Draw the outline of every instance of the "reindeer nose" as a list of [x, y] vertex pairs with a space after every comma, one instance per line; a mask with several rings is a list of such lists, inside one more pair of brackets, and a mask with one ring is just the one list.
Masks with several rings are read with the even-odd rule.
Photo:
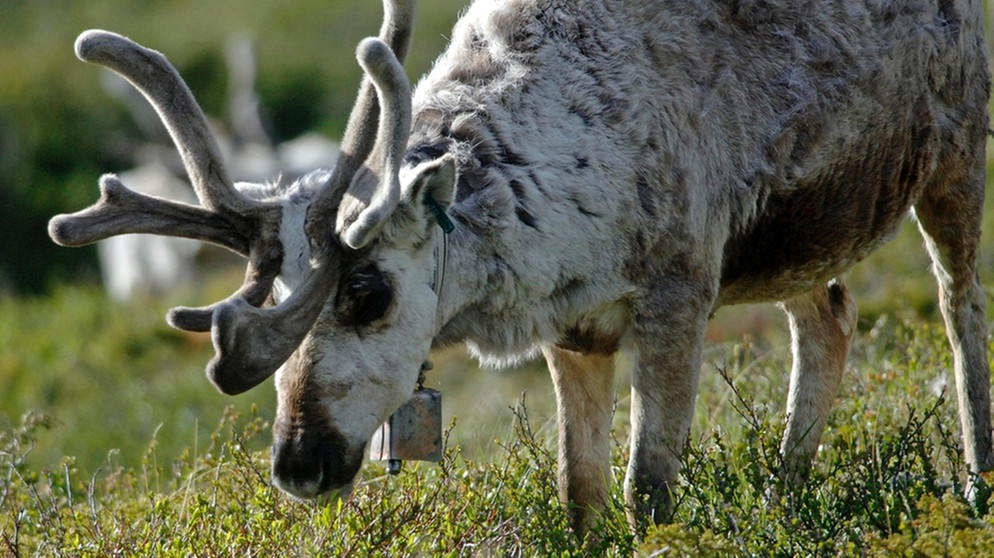
[[364, 447], [351, 449], [341, 435], [336, 432], [323, 435], [304, 435], [275, 439], [272, 448], [272, 473], [274, 482], [277, 487], [295, 497], [302, 499], [312, 499], [332, 491], [351, 485], [362, 463]]
[[272, 472], [274, 481], [279, 488], [296, 497], [304, 499], [311, 499], [324, 492], [323, 486], [325, 482], [323, 467], [326, 457], [322, 455], [321, 446], [306, 438], [274, 440], [272, 448]]

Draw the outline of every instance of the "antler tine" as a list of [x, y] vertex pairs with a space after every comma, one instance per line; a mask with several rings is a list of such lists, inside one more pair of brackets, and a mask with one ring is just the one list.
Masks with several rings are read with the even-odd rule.
[[[353, 176], [369, 155], [375, 144], [379, 106], [374, 85], [368, 75], [362, 81], [356, 102], [350, 115], [341, 144], [341, 154], [329, 182], [322, 195], [312, 206], [312, 212], [319, 216], [328, 216], [338, 206]], [[399, 63], [403, 63], [409, 47], [415, 8], [415, 0], [383, 0], [384, 12], [384, 20], [379, 33], [379, 38], [388, 45], [395, 55]], [[326, 226], [326, 222], [319, 219], [312, 226], [319, 227]], [[311, 238], [319, 238], [316, 234]]]
[[162, 54], [142, 46], [118, 34], [99, 30], [91, 30], [80, 34], [75, 45], [76, 54], [81, 60], [100, 64], [122, 75], [146, 96], [165, 124], [179, 151], [198, 197], [207, 209], [236, 220], [248, 213], [258, 211], [263, 204], [248, 199], [237, 192], [226, 170], [217, 144], [209, 129], [206, 118], [185, 83], [174, 68]]
[[[337, 282], [336, 274], [331, 269], [317, 269], [309, 275], [287, 300], [274, 307], [260, 308], [241, 299], [233, 297], [219, 304], [213, 313], [212, 338], [216, 354], [207, 367], [207, 376], [221, 392], [233, 395], [250, 389], [266, 379], [291, 356], [319, 316], [324, 307], [323, 301]], [[335, 266], [338, 262], [332, 261], [330, 265]]]
[[379, 38], [388, 44], [401, 64], [405, 61], [408, 52], [412, 31], [416, 0], [384, 0], [384, 20], [379, 33]]
[[242, 287], [227, 298], [214, 304], [202, 307], [175, 307], [168, 312], [166, 318], [168, 323], [175, 328], [188, 331], [203, 332], [212, 330], [217, 309], [234, 303], [239, 304], [246, 303], [251, 306], [260, 307], [265, 303], [271, 292], [273, 284], [280, 271], [281, 259], [279, 254], [265, 253], [258, 249], [250, 255]]
[[49, 235], [57, 243], [64, 246], [82, 246], [120, 234], [131, 233], [146, 233], [182, 237], [211, 242], [227, 247], [243, 255], [249, 255], [249, 241], [243, 234], [204, 208], [142, 194], [129, 189], [114, 175], [108, 174], [100, 178], [101, 198], [93, 206], [72, 214], [63, 214], [53, 217], [49, 223]]
[[255, 238], [260, 237], [259, 222], [277, 220], [279, 208], [272, 204], [250, 200], [237, 192], [225, 170], [218, 147], [208, 128], [206, 119], [182, 79], [164, 56], [113, 33], [97, 30], [81, 33], [75, 44], [76, 54], [81, 60], [100, 64], [117, 72], [134, 85], [151, 103], [167, 127], [180, 153], [203, 208], [145, 195], [129, 190], [113, 175], [101, 178], [101, 199], [91, 207], [73, 214], [56, 216], [50, 221], [49, 232], [55, 242], [75, 247], [123, 233], [146, 233], [193, 238], [216, 243], [248, 256]]
[[382, 108], [375, 149], [384, 173], [382, 185], [368, 206], [344, 232], [344, 241], [348, 246], [357, 249], [367, 244], [371, 236], [385, 220], [384, 216], [393, 211], [399, 202], [400, 194], [399, 171], [411, 124], [411, 109], [410, 86], [402, 66], [389, 47], [378, 39], [368, 38], [360, 43], [357, 55], [362, 66], [375, 85], [378, 98]]
[[[342, 143], [342, 152], [351, 154], [350, 161], [352, 168], [342, 168], [342, 174], [350, 180], [355, 171], [364, 161], [371, 151], [376, 139], [375, 129], [379, 114], [379, 107], [374, 85], [368, 75], [364, 79], [355, 105], [348, 121]], [[391, 47], [398, 61], [402, 64], [408, 51], [412, 29], [415, 4], [414, 0], [404, 1], [384, 0], [384, 21], [380, 29], [379, 38]]]

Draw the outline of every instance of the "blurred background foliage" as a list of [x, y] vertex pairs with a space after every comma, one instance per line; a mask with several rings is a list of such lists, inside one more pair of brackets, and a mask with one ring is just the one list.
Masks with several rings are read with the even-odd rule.
[[[274, 138], [289, 139], [309, 130], [339, 138], [361, 75], [354, 57], [355, 45], [365, 36], [377, 34], [381, 17], [380, 3], [363, 0], [245, 1], [223, 0], [199, 2], [168, 0], [114, 1], [0, 0], [0, 291], [41, 295], [57, 282], [87, 275], [96, 278], [95, 250], [61, 250], [47, 238], [46, 222], [55, 213], [83, 208], [96, 198], [98, 177], [104, 172], [117, 172], [133, 166], [131, 145], [144, 139], [123, 106], [108, 96], [100, 85], [102, 69], [78, 61], [72, 52], [75, 38], [83, 29], [100, 28], [115, 31], [166, 54], [189, 84], [207, 114], [224, 117], [227, 82], [223, 55], [225, 42], [236, 34], [254, 38], [258, 62], [257, 88]], [[406, 66], [413, 80], [423, 73], [443, 47], [464, 0], [433, 0], [419, 3], [413, 49]]]

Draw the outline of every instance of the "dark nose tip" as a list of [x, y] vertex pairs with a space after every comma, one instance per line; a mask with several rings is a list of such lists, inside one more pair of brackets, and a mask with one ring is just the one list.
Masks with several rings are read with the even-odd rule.
[[275, 439], [272, 448], [272, 470], [274, 481], [278, 487], [296, 497], [307, 499], [314, 498], [323, 492], [321, 488], [324, 480], [322, 458], [319, 445], [313, 443], [307, 438]]
[[323, 435], [304, 435], [285, 438], [276, 438], [272, 447], [272, 471], [274, 482], [280, 489], [298, 498], [311, 499], [351, 483], [361, 466], [364, 447], [352, 449], [348, 445], [343, 436], [336, 432]]

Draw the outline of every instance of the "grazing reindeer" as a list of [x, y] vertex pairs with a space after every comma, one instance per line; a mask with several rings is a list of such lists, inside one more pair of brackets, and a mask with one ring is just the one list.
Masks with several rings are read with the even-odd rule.
[[[85, 32], [76, 43], [79, 57], [111, 67], [129, 78], [155, 105], [181, 152], [203, 208], [135, 195], [110, 174], [101, 179], [102, 199], [90, 209], [52, 219], [49, 233], [60, 244], [77, 245], [130, 231], [182, 236], [215, 242], [249, 257], [245, 285], [229, 298], [208, 308], [171, 310], [170, 324], [193, 331], [212, 330], [216, 353], [206, 373], [223, 393], [241, 393], [275, 373], [279, 404], [274, 426], [273, 473], [276, 485], [303, 499], [351, 487], [372, 431], [413, 392], [421, 362], [432, 347], [464, 341], [481, 360], [507, 365], [541, 350], [552, 372], [559, 409], [559, 483], [578, 531], [591, 527], [606, 503], [615, 352], [625, 351], [633, 361], [631, 454], [624, 492], [636, 518], [666, 519], [696, 396], [706, 321], [721, 304], [779, 300], [790, 321], [794, 359], [782, 451], [788, 478], [802, 479], [825, 426], [856, 325], [856, 306], [838, 275], [890, 238], [904, 214], [912, 208], [934, 262], [942, 310], [953, 347], [966, 459], [971, 474], [993, 468], [985, 308], [976, 262], [984, 192], [988, 83], [980, 0], [858, 1], [791, 0], [684, 2], [617, 0], [515, 0], [473, 3], [454, 30], [451, 44], [411, 97], [401, 65], [407, 47], [413, 6], [388, 0], [381, 38], [362, 41], [357, 56], [367, 75], [346, 131], [341, 158], [332, 172], [314, 172], [285, 189], [232, 185], [193, 97], [163, 57], [112, 33]], [[450, 236], [437, 228], [451, 217], [457, 226]]]

